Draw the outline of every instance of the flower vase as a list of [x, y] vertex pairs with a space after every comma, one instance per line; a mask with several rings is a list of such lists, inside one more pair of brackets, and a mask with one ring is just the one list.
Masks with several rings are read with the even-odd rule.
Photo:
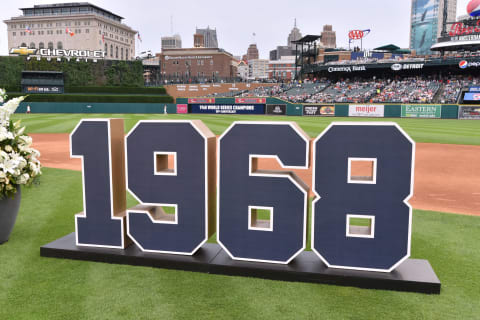
[[15, 224], [20, 206], [21, 194], [21, 188], [17, 185], [17, 191], [13, 199], [8, 197], [3, 197], [0, 201], [0, 245], [8, 241], [11, 233]]

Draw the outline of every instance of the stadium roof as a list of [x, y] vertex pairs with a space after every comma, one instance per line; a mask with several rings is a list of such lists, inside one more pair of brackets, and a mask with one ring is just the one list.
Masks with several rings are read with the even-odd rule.
[[374, 49], [375, 50], [392, 51], [398, 50], [401, 48], [393, 44], [387, 44], [389, 45], [385, 45]]
[[460, 51], [464, 50], [471, 51], [475, 51], [480, 50], [480, 40], [475, 40], [471, 41], [453, 41], [441, 42], [434, 44], [431, 48], [432, 51]]
[[410, 50], [406, 49], [402, 49], [399, 47], [393, 44], [388, 44], [374, 49], [374, 50], [381, 51], [385, 51], [398, 54], [410, 54], [411, 52]]
[[307, 35], [302, 38], [298, 40], [294, 41], [292, 41], [292, 43], [297, 44], [310, 43], [315, 41], [321, 38], [321, 36], [317, 35]]

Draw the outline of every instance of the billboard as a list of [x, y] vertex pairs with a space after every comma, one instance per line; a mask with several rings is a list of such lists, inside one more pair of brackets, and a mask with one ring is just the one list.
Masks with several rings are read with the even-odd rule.
[[208, 104], [213, 103], [211, 104], [215, 103], [215, 98], [189, 98], [188, 101], [189, 104], [197, 104], [206, 103]]
[[188, 113], [188, 105], [186, 104], [177, 104], [177, 114], [184, 114]]
[[266, 107], [266, 114], [271, 115], [286, 115], [286, 109], [287, 109], [285, 104], [268, 104]]
[[459, 109], [459, 114], [458, 118], [460, 119], [479, 120], [480, 120], [480, 107], [462, 106], [460, 106]]
[[416, 50], [416, 54], [422, 55], [431, 53], [430, 49], [432, 45], [436, 43], [437, 39], [438, 22], [439, 14], [439, 0], [413, 0], [412, 5], [411, 30], [410, 45], [411, 50]]
[[442, 107], [439, 105], [401, 105], [401, 118], [435, 118], [440, 119], [442, 112]]
[[306, 116], [335, 116], [335, 106], [333, 105], [304, 105], [303, 108], [303, 115]]
[[464, 101], [474, 102], [475, 104], [480, 102], [480, 93], [470, 92], [468, 92], [464, 94]]
[[384, 117], [384, 105], [349, 105], [349, 117]]
[[200, 114], [265, 114], [265, 104], [249, 104], [251, 105], [246, 104], [242, 105], [228, 104], [217, 105], [209, 104], [189, 104], [189, 113]]
[[64, 93], [63, 86], [45, 86], [39, 85], [41, 86], [24, 86], [23, 89], [23, 93], [49, 93], [47, 94], [56, 93]]
[[265, 104], [266, 102], [266, 98], [236, 98], [235, 101], [236, 104]]

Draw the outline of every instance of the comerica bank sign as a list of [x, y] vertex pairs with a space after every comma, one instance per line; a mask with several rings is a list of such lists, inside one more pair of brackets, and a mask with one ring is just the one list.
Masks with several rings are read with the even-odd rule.
[[27, 56], [52, 57], [78, 58], [85, 58], [100, 59], [105, 58], [106, 52], [99, 50], [92, 51], [90, 50], [61, 49], [31, 49], [24, 47], [18, 48], [11, 48], [10, 54], [14, 55]]

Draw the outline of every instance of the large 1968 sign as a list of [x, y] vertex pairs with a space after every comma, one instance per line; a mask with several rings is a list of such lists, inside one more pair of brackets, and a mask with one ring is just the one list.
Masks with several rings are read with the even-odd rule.
[[[192, 255], [217, 231], [217, 241], [233, 260], [288, 264], [307, 247], [308, 186], [293, 173], [261, 170], [257, 159], [274, 158], [286, 169], [308, 169], [313, 164], [312, 190], [316, 196], [312, 206], [311, 241], [313, 250], [328, 267], [385, 272], [390, 272], [410, 256], [411, 208], [407, 202], [413, 191], [414, 142], [395, 123], [333, 123], [311, 143], [309, 137], [293, 122], [235, 122], [222, 134], [216, 147], [216, 136], [200, 121], [141, 121], [124, 137], [123, 120], [82, 120], [71, 135], [71, 155], [83, 159], [84, 213], [76, 216], [76, 245], [125, 249], [132, 241], [144, 252]], [[126, 210], [126, 189], [136, 198], [141, 205]], [[364, 165], [370, 174], [357, 174]], [[309, 163], [312, 148], [313, 163]]]

